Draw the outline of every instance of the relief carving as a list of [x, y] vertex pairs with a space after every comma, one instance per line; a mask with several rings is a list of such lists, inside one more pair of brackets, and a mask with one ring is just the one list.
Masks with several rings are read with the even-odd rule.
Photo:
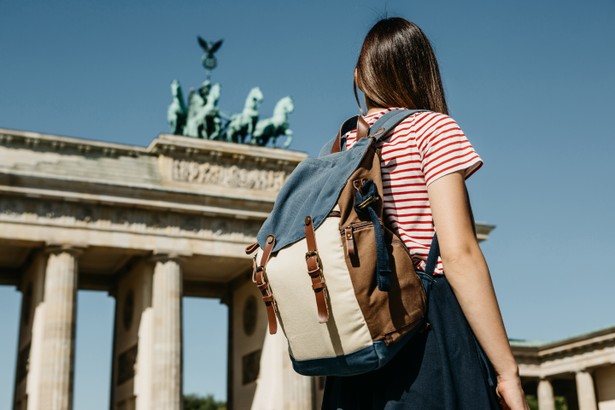
[[270, 191], [276, 192], [280, 190], [287, 178], [288, 172], [281, 170], [268, 170], [252, 168], [243, 168], [236, 165], [223, 165], [211, 163], [201, 163], [187, 160], [175, 159], [172, 165], [172, 179], [176, 181], [215, 185], [237, 188]]

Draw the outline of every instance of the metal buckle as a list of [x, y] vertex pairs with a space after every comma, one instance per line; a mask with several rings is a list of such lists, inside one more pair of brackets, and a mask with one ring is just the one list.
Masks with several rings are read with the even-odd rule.
[[377, 197], [376, 197], [372, 195], [365, 199], [364, 201], [357, 205], [357, 208], [362, 210], [377, 200]]

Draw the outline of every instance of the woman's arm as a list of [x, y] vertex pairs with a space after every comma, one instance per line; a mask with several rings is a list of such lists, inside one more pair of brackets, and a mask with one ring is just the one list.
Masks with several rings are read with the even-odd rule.
[[440, 252], [447, 278], [476, 337], [494, 367], [498, 377], [498, 392], [503, 400], [504, 408], [517, 409], [529, 409], [522, 389], [517, 365], [511, 350], [498, 305], [487, 265], [474, 234], [467, 201], [463, 171], [459, 171], [437, 179], [428, 186], [428, 194], [440, 246]]

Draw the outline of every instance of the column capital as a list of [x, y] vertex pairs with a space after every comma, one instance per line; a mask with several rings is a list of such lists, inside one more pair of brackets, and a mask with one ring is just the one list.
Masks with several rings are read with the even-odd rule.
[[76, 258], [82, 255], [86, 248], [82, 246], [72, 245], [73, 244], [51, 243], [47, 243], [44, 249], [44, 254], [54, 254], [67, 253], [71, 255]]
[[593, 377], [589, 369], [580, 369], [576, 371], [575, 377], [577, 388], [577, 395], [580, 410], [597, 410], [597, 402], [595, 393], [595, 389]]
[[537, 393], [538, 405], [540, 410], [556, 410], [553, 388], [550, 380], [546, 378], [541, 377], [538, 383], [537, 389]]
[[164, 263], [165, 262], [172, 261], [180, 263], [191, 255], [187, 253], [182, 253], [175, 251], [155, 250], [151, 255], [149, 259], [154, 262], [160, 262]]

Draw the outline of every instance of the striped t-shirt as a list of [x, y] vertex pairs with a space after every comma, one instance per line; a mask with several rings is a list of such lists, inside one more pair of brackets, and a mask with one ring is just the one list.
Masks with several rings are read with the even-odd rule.
[[[412, 115], [400, 123], [389, 136], [379, 142], [381, 149], [381, 162], [384, 196], [384, 214], [390, 226], [397, 231], [411, 253], [415, 267], [424, 271], [428, 253], [435, 231], [426, 187], [438, 178], [457, 171], [464, 170], [466, 179], [482, 165], [482, 161], [457, 123], [450, 117], [444, 114], [432, 112], [421, 112]], [[370, 126], [387, 112], [398, 108], [388, 108], [363, 117]], [[356, 139], [356, 131], [351, 131], [346, 136], [346, 147], [350, 150]], [[440, 258], [434, 273], [443, 274], [442, 262]]]

